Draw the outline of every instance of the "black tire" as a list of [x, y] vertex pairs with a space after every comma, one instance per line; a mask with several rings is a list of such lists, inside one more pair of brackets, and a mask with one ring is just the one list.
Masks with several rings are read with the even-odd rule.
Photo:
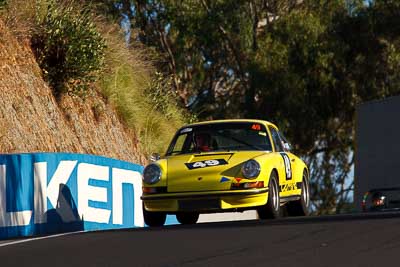
[[257, 209], [258, 215], [260, 219], [271, 219], [278, 218], [280, 215], [280, 205], [279, 188], [278, 179], [277, 175], [275, 171], [273, 171], [270, 176], [269, 183], [269, 190], [267, 203]]
[[198, 220], [199, 216], [199, 213], [193, 212], [183, 212], [181, 213], [177, 213], [176, 216], [178, 222], [182, 224], [196, 224]]
[[164, 225], [166, 220], [166, 213], [158, 212], [153, 212], [147, 211], [143, 204], [143, 215], [145, 224], [151, 227], [159, 227]]
[[306, 172], [303, 172], [303, 177], [301, 189], [301, 198], [298, 200], [287, 203], [287, 209], [286, 207], [289, 216], [306, 216], [309, 214], [310, 198], [310, 189], [309, 180]]

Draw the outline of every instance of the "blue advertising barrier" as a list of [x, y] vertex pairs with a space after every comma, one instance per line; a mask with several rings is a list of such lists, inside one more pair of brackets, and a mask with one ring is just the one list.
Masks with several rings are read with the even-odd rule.
[[[18, 154], [0, 155], [0, 239], [74, 231], [83, 231], [138, 227], [143, 227], [142, 203], [140, 199], [142, 183], [141, 175], [144, 166], [94, 155], [59, 153], [33, 153], [31, 154]], [[169, 215], [169, 221], [173, 223], [173, 219]]]

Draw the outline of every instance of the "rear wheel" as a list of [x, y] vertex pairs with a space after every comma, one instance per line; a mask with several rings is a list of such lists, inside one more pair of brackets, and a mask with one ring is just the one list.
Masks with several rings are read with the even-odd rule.
[[258, 215], [260, 219], [269, 219], [278, 218], [280, 214], [280, 200], [279, 193], [278, 178], [276, 172], [272, 172], [270, 176], [269, 183], [269, 190], [267, 203], [257, 209]]
[[177, 212], [176, 217], [179, 223], [184, 224], [194, 224], [198, 221], [199, 215], [199, 213], [193, 212], [181, 212], [183, 213], [178, 213]]
[[143, 204], [143, 215], [145, 224], [151, 227], [157, 227], [162, 226], [165, 224], [166, 218], [166, 213], [158, 212], [153, 212], [147, 211]]
[[299, 200], [293, 201], [287, 203], [287, 211], [289, 216], [305, 216], [309, 214], [310, 198], [310, 189], [308, 177], [306, 171], [305, 173], [304, 171], [303, 176], [301, 191], [301, 196]]

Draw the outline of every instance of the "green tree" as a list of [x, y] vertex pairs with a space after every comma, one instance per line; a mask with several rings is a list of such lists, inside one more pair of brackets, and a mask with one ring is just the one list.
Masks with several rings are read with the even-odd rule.
[[363, 101], [390, 96], [399, 93], [400, 71], [400, 26], [399, 2], [394, 0], [375, 0], [368, 6], [361, 0], [306, 0], [302, 1], [246, 0], [133, 0], [124, 2], [125, 7], [132, 4], [134, 12], [129, 13], [132, 24], [139, 29], [136, 37], [162, 56], [164, 60], [158, 62], [159, 69], [173, 76], [173, 87], [180, 97], [184, 105], [204, 119], [248, 117], [266, 119], [277, 123], [294, 143], [296, 151], [306, 159], [311, 167], [314, 205], [317, 213], [327, 213], [340, 212], [349, 205], [349, 194], [352, 190], [351, 171], [354, 164], [354, 122], [356, 105]]

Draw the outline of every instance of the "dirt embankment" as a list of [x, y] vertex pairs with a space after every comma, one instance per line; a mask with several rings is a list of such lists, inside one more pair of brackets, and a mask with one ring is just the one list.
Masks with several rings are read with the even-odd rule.
[[74, 96], [65, 95], [58, 102], [54, 97], [50, 88], [42, 78], [42, 74], [29, 45], [28, 41], [18, 41], [0, 19], [0, 153], [45, 152], [63, 152], [86, 153], [100, 155], [137, 163], [144, 163], [145, 159], [138, 149], [138, 142], [134, 133], [128, 130], [121, 122], [114, 108], [97, 93], [84, 99]]

